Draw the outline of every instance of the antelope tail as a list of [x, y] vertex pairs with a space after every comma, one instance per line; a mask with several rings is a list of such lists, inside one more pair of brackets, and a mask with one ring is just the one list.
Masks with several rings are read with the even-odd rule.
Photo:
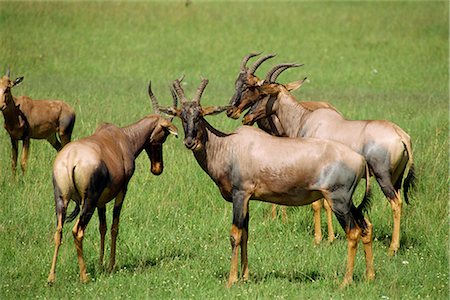
[[396, 126], [395, 127], [396, 131], [398, 135], [399, 135], [401, 139], [408, 156], [408, 161], [406, 167], [407, 168], [409, 169], [407, 175], [404, 180], [403, 183], [403, 190], [404, 198], [406, 203], [409, 204], [409, 200], [408, 196], [410, 189], [414, 188], [415, 184], [416, 178], [415, 168], [413, 160], [413, 155], [411, 143], [409, 135], [404, 132], [400, 127]]
[[[75, 207], [73, 211], [72, 211], [68, 217], [67, 215], [64, 221], [65, 223], [73, 221], [78, 215], [80, 212], [80, 205], [77, 201], [73, 201], [75, 202]], [[71, 180], [74, 187], [76, 190], [76, 184], [74, 180], [75, 166], [74, 166], [72, 170], [71, 176]], [[78, 191], [77, 192], [78, 194]]]
[[370, 174], [369, 169], [367, 163], [365, 165], [365, 172], [366, 186], [365, 193], [364, 197], [362, 201], [358, 206], [357, 208], [358, 212], [362, 214], [367, 213], [370, 209], [371, 205], [372, 195], [370, 184]]

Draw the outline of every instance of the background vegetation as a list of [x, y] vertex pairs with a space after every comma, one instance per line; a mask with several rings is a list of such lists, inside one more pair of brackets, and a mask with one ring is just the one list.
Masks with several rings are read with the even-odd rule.
[[[159, 177], [151, 176], [146, 156], [139, 157], [122, 213], [116, 269], [113, 274], [102, 273], [98, 265], [99, 238], [97, 216], [92, 219], [85, 238], [85, 256], [92, 282], [85, 285], [79, 283], [75, 248], [72, 241], [71, 224], [66, 225], [59, 258], [56, 285], [47, 288], [46, 281], [53, 252], [53, 236], [55, 225], [51, 170], [55, 152], [46, 141], [32, 141], [28, 173], [15, 179], [10, 175], [10, 143], [6, 131], [0, 130], [0, 298], [163, 298], [338, 298], [405, 299], [416, 298], [449, 299], [448, 241], [449, 236], [448, 191], [448, 97], [449, 11], [448, 2], [196, 2], [186, 7], [184, 1], [143, 3], [101, 2], [0, 2], [0, 72], [11, 66], [12, 76], [25, 76], [24, 82], [13, 90], [15, 95], [28, 95], [36, 99], [51, 98], [65, 100], [77, 110], [74, 139], [91, 134], [100, 122], [112, 122], [124, 127], [152, 111], [146, 90], [149, 79], [161, 104], [171, 104], [168, 84], [184, 73], [187, 95], [193, 95], [202, 75], [211, 80], [201, 102], [205, 105], [223, 105], [231, 98], [241, 58], [251, 51], [277, 52], [278, 56], [257, 71], [262, 76], [275, 63], [298, 62], [307, 64], [302, 68], [285, 72], [278, 80], [288, 82], [307, 76], [311, 82], [295, 94], [299, 99], [331, 101], [346, 117], [353, 119], [386, 119], [395, 122], [412, 136], [418, 181], [409, 206], [405, 206], [400, 251], [393, 259], [387, 256], [392, 224], [391, 209], [376, 185], [370, 217], [374, 225], [376, 281], [369, 284], [364, 281], [363, 250], [359, 248], [354, 284], [345, 290], [336, 289], [343, 277], [346, 261], [346, 242], [343, 231], [334, 223], [340, 237], [333, 245], [312, 246], [312, 213], [310, 207], [288, 208], [288, 223], [268, 219], [269, 204], [251, 202], [249, 251], [250, 281], [227, 290], [225, 284], [229, 269], [231, 208], [182, 143], [183, 134], [179, 119], [180, 139], [169, 138], [164, 146], [165, 172]], [[229, 132], [241, 124], [220, 115], [208, 119], [218, 129]], [[358, 192], [353, 201], [360, 202], [363, 193]], [[108, 224], [112, 215], [111, 206], [108, 210]]]

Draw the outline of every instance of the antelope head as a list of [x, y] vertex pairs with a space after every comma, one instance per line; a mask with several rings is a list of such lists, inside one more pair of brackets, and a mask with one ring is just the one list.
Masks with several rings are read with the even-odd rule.
[[232, 118], [237, 119], [244, 110], [252, 105], [247, 102], [251, 99], [259, 98], [259, 92], [258, 87], [262, 85], [264, 81], [256, 76], [255, 72], [260, 65], [265, 61], [276, 56], [276, 54], [270, 54], [260, 57], [251, 67], [247, 67], [247, 64], [250, 58], [260, 55], [262, 53], [251, 53], [246, 55], [241, 62], [240, 69], [238, 76], [235, 82], [235, 92], [230, 101], [231, 106], [227, 111], [227, 116]]
[[227, 116], [235, 119], [239, 118], [240, 114], [248, 108], [252, 106], [257, 102], [278, 91], [278, 84], [275, 82], [278, 76], [285, 70], [289, 68], [302, 66], [303, 65], [289, 63], [285, 63], [277, 65], [270, 70], [264, 79], [260, 79], [253, 74], [259, 66], [266, 60], [275, 56], [275, 54], [269, 54], [258, 59], [250, 69], [246, 67], [246, 64], [251, 57], [259, 55], [253, 53], [246, 56], [241, 63], [241, 67], [239, 75], [235, 83], [235, 93], [230, 101], [230, 107], [227, 112]]
[[17, 78], [13, 81], [10, 80], [10, 71], [9, 66], [4, 76], [0, 78], [0, 110], [3, 111], [9, 106], [13, 105], [14, 103], [13, 96], [12, 98], [11, 92], [11, 88], [21, 83], [24, 77], [19, 77]]
[[[163, 165], [162, 146], [169, 134], [173, 134], [177, 138], [177, 130], [176, 126], [172, 123], [172, 119], [167, 119], [161, 116], [157, 120], [157, 123], [150, 136], [149, 140], [146, 144], [144, 148], [151, 162], [151, 172], [156, 175], [162, 174], [163, 169]], [[156, 98], [151, 89], [151, 81], [148, 87], [148, 91], [152, 104], [155, 114], [162, 115]]]
[[[204, 121], [204, 117], [208, 115], [214, 115], [226, 110], [230, 106], [218, 106], [202, 107], [200, 103], [202, 94], [208, 83], [208, 79], [203, 78], [192, 101], [188, 101], [185, 95], [183, 88], [181, 87], [180, 80], [175, 80], [173, 84], [172, 95], [173, 99], [174, 99], [172, 107], [161, 108], [161, 111], [173, 116], [179, 117], [182, 121], [183, 127], [185, 133], [184, 144], [187, 148], [195, 151], [202, 147], [202, 139], [204, 135], [204, 128], [206, 121]], [[181, 99], [181, 108], [177, 108], [178, 99]]]

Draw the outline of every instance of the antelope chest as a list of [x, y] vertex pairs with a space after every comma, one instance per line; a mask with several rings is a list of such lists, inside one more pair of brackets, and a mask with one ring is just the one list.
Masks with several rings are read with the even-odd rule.
[[11, 124], [7, 122], [5, 122], [4, 127], [11, 137], [12, 139], [19, 140], [23, 139], [24, 137], [28, 132], [28, 127], [27, 127], [25, 122], [23, 119], [19, 118], [19, 122], [15, 122]]

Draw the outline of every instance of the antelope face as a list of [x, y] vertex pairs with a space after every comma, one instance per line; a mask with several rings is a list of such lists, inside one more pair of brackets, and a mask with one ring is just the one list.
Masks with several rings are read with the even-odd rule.
[[0, 79], [0, 110], [3, 111], [9, 106], [14, 104], [13, 99], [11, 95], [11, 88], [21, 83], [24, 77], [21, 77], [17, 78], [13, 81], [10, 80], [9, 75], [6, 75], [1, 78]]
[[7, 97], [7, 94], [10, 93], [11, 82], [9, 78], [10, 77], [4, 76], [0, 79], [0, 109], [1, 111], [5, 110], [8, 105], [9, 105], [8, 100], [9, 102], [9, 97]]
[[151, 162], [151, 172], [155, 175], [160, 175], [163, 171], [163, 154], [162, 147], [167, 138], [171, 134], [177, 136], [177, 128], [170, 121], [165, 119], [161, 117], [158, 121], [158, 123], [155, 127], [150, 137], [148, 145], [145, 149], [148, 156]]
[[188, 149], [195, 150], [199, 148], [201, 144], [201, 138], [199, 129], [201, 118], [203, 117], [202, 110], [201, 106], [194, 102], [184, 103], [181, 110], [180, 117], [182, 121], [183, 127], [185, 133], [185, 137], [183, 141], [184, 144]]
[[227, 111], [227, 116], [231, 118], [236, 119], [240, 116], [243, 111], [250, 107], [256, 102], [260, 99], [261, 95], [259, 88], [264, 82], [254, 75], [247, 72], [241, 72], [238, 77], [235, 83], [235, 92], [230, 101], [231, 106]]
[[230, 101], [231, 106], [227, 111], [227, 116], [236, 120], [244, 110], [253, 105], [253, 103], [259, 99], [260, 95], [258, 87], [262, 85], [264, 81], [258, 78], [255, 74], [255, 72], [262, 63], [269, 59], [273, 58], [277, 54], [269, 54], [259, 58], [251, 67], [247, 67], [247, 64], [250, 58], [258, 56], [262, 53], [250, 53], [243, 58], [241, 62], [239, 75], [235, 82], [235, 92]]
[[262, 100], [255, 103], [249, 110], [245, 115], [242, 121], [243, 126], [244, 125], [252, 125], [257, 121], [261, 119], [267, 118], [269, 115], [273, 114], [273, 103], [271, 108], [267, 107], [269, 98], [269, 95]]
[[[160, 109], [167, 114], [180, 118], [182, 122], [185, 135], [184, 144], [187, 148], [194, 151], [201, 149], [203, 142], [204, 127], [206, 122], [203, 118], [204, 116], [217, 114], [224, 111], [230, 107], [228, 106], [220, 106], [202, 107], [200, 103], [202, 94], [208, 83], [207, 79], [203, 78], [192, 101], [188, 101], [185, 95], [183, 88], [181, 87], [180, 80], [175, 80], [173, 84], [173, 91], [172, 95], [174, 99], [174, 103], [173, 107], [161, 107]], [[181, 99], [182, 104], [180, 109], [177, 108], [178, 98]]]

